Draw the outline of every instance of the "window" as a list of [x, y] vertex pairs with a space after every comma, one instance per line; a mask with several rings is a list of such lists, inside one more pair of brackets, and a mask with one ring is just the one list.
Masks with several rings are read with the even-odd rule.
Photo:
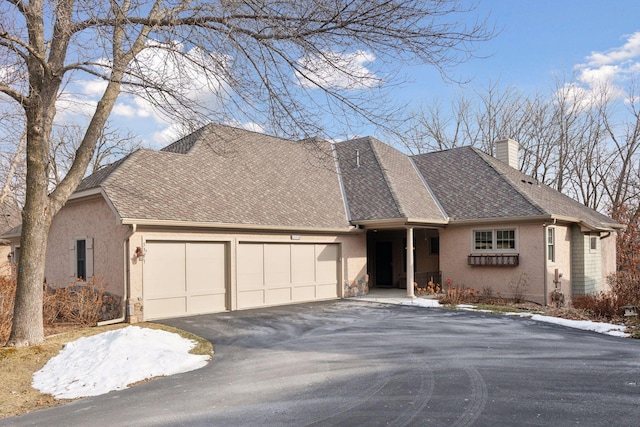
[[590, 238], [590, 248], [589, 246], [590, 252], [595, 252], [597, 251], [597, 247], [598, 237], [593, 235], [591, 235]]
[[496, 230], [496, 248], [499, 250], [515, 250], [515, 230]]
[[555, 229], [553, 228], [548, 228], [547, 231], [547, 257], [548, 261], [553, 262], [555, 262]]
[[516, 229], [497, 229], [493, 230], [473, 230], [473, 245], [472, 247], [474, 251], [503, 252], [514, 252], [517, 250], [516, 239]]
[[93, 239], [88, 237], [82, 238], [72, 239], [70, 247], [70, 275], [73, 281], [78, 280], [84, 281], [93, 276]]
[[493, 250], [493, 231], [474, 231], [475, 237], [474, 239], [475, 241], [474, 250]]
[[76, 245], [76, 277], [86, 282], [86, 240], [82, 239], [83, 240], [77, 240]]

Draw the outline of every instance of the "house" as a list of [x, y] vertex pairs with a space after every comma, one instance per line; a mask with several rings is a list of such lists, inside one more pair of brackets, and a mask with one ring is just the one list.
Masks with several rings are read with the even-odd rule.
[[[4, 201], [0, 206], [0, 236], [13, 230], [14, 228], [19, 226], [21, 220], [20, 209], [13, 201], [6, 197]], [[11, 277], [11, 269], [13, 253], [11, 247], [11, 240], [0, 238], [0, 277]]]
[[[212, 123], [160, 150], [141, 149], [87, 177], [52, 222], [47, 253], [46, 281], [63, 284], [99, 277], [111, 293], [124, 297], [127, 318], [132, 322], [179, 316], [355, 296], [368, 292], [369, 287], [401, 287], [413, 296], [414, 282], [423, 287], [429, 281], [447, 286], [465, 286], [548, 304], [554, 289], [569, 297], [604, 289], [606, 276], [615, 271], [615, 237], [619, 224], [517, 171], [517, 143], [510, 140], [498, 141], [498, 160], [470, 146], [410, 157], [371, 137], [336, 143], [320, 140], [292, 141]], [[17, 254], [19, 230], [8, 235]]]

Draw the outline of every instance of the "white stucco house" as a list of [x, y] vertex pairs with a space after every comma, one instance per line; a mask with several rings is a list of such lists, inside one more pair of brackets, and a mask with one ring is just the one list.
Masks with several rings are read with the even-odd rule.
[[[616, 222], [517, 171], [517, 142], [506, 140], [498, 142], [498, 160], [470, 146], [410, 157], [371, 137], [336, 143], [318, 140], [292, 141], [212, 123], [159, 151], [141, 149], [86, 178], [52, 223], [47, 254], [46, 282], [63, 285], [99, 276], [110, 292], [123, 298], [122, 317], [132, 322], [146, 320], [354, 296], [368, 292], [370, 287], [401, 287], [412, 296], [415, 282], [422, 285], [430, 280], [449, 286], [484, 287], [508, 297], [515, 284], [527, 281], [519, 290], [526, 299], [548, 305], [552, 290], [559, 290], [567, 297], [605, 289], [607, 276], [615, 271]], [[19, 261], [19, 227], [2, 236], [12, 242], [13, 259]]]

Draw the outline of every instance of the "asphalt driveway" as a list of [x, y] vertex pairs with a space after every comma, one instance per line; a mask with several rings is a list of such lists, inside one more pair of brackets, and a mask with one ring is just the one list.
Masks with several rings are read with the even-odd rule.
[[11, 419], [0, 420], [3, 425], [84, 425], [321, 426], [341, 425], [348, 426], [567, 426], [640, 426], [640, 340], [617, 338], [529, 320], [496, 315], [343, 300], [192, 317], [161, 322], [196, 333], [215, 343], [215, 359], [204, 369], [142, 384], [132, 388]]

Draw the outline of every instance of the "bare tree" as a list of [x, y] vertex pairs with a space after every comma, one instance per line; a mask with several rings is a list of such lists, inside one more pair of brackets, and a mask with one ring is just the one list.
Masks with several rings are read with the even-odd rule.
[[[624, 206], [640, 207], [640, 101], [637, 82], [633, 81], [630, 85], [625, 98], [625, 120], [616, 121], [617, 115], [608, 110], [608, 104], [603, 104], [600, 112], [606, 133], [610, 142], [610, 151], [609, 160], [601, 172], [603, 186], [608, 198], [608, 204], [613, 210], [614, 216], [616, 208]], [[637, 218], [639, 208], [631, 208], [631, 218]]]
[[[114, 129], [111, 124], [107, 122], [97, 141], [93, 157], [87, 169], [87, 174], [92, 174], [104, 166], [135, 151], [142, 146], [142, 142], [130, 132], [126, 132], [120, 129]], [[83, 129], [77, 125], [65, 125], [67, 126], [56, 127], [52, 133], [51, 146], [50, 177], [53, 186], [59, 185], [75, 160], [75, 154], [82, 137]]]
[[[469, 11], [457, 0], [337, 0], [333, 1], [207, 0], [112, 0], [108, 1], [82, 0], [4, 0], [0, 5], [0, 92], [24, 109], [26, 136], [27, 192], [22, 216], [21, 259], [13, 326], [8, 345], [22, 346], [36, 344], [43, 341], [42, 314], [42, 284], [48, 233], [52, 219], [75, 190], [94, 156], [96, 145], [118, 97], [124, 92], [142, 96], [169, 117], [186, 122], [253, 118], [275, 132], [286, 135], [315, 134], [323, 129], [317, 111], [331, 111], [348, 126], [356, 116], [372, 123], [381, 123], [394, 108], [383, 95], [393, 82], [401, 63], [432, 65], [445, 74], [449, 66], [469, 57], [471, 44], [491, 37], [482, 21], [469, 27], [461, 24], [463, 14]], [[74, 81], [91, 77], [100, 78], [105, 85], [89, 119], [68, 172], [52, 190], [49, 185], [52, 131], [62, 89]], [[359, 67], [363, 53], [372, 64], [370, 68]], [[195, 80], [201, 85], [193, 90], [186, 90]]]

